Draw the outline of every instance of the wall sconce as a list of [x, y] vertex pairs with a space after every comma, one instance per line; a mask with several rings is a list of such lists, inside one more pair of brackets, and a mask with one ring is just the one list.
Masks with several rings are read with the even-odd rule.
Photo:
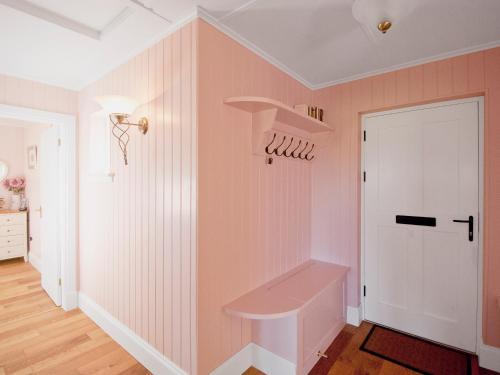
[[133, 114], [138, 106], [138, 102], [131, 98], [122, 96], [113, 95], [96, 97], [95, 100], [109, 115], [110, 121], [113, 123], [112, 134], [118, 141], [119, 146], [122, 151], [125, 165], [128, 165], [127, 150], [127, 146], [130, 139], [128, 132], [131, 126], [136, 126], [142, 134], [146, 134], [149, 126], [148, 120], [145, 116], [139, 119], [138, 123], [131, 123], [128, 118]]

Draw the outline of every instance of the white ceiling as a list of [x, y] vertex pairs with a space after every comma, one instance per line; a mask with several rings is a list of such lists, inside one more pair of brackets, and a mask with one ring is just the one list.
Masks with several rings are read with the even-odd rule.
[[[376, 32], [372, 35], [353, 18], [351, 10], [353, 0], [86, 0], [0, 0], [0, 73], [31, 79], [73, 89], [80, 89], [138, 53], [167, 33], [183, 20], [194, 14], [197, 6], [203, 8], [201, 14], [239, 40], [310, 87], [314, 88], [398, 67], [500, 44], [500, 0], [396, 0], [410, 2], [415, 8], [411, 13], [396, 21], [392, 29], [384, 36]], [[154, 14], [147, 9], [153, 8], [160, 16]]]

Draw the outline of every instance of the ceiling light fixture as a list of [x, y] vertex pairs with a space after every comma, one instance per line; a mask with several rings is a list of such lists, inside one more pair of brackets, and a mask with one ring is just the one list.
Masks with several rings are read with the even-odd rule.
[[385, 21], [380, 22], [377, 27], [379, 31], [383, 33], [384, 34], [391, 28], [392, 24], [392, 22], [388, 20], [383, 20]]
[[352, 7], [352, 12], [353, 16], [361, 25], [363, 29], [372, 40], [377, 41], [378, 29], [382, 34], [386, 34], [388, 30], [407, 16], [414, 10], [417, 4], [421, 4], [424, 0], [419, 1], [417, 0], [354, 0]]
[[128, 165], [127, 145], [130, 139], [128, 132], [131, 126], [136, 126], [142, 134], [146, 134], [149, 127], [149, 123], [147, 118], [143, 117], [139, 119], [138, 123], [131, 123], [128, 118], [134, 113], [138, 106], [138, 102], [133, 99], [128, 97], [113, 95], [108, 95], [95, 98], [95, 101], [99, 103], [103, 109], [105, 111], [109, 114], [109, 118], [113, 125], [112, 132], [113, 135], [118, 141], [119, 146], [122, 151], [125, 165]]

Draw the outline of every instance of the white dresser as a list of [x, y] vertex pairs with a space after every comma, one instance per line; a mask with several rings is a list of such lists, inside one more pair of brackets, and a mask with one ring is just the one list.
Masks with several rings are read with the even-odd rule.
[[0, 210], [0, 260], [22, 257], [27, 261], [28, 246], [27, 229], [27, 213], [23, 212], [7, 210]]

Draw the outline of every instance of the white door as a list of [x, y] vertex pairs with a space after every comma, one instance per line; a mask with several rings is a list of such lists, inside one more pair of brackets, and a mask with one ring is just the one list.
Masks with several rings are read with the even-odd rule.
[[61, 306], [61, 287], [59, 283], [60, 277], [60, 254], [58, 212], [60, 207], [59, 202], [59, 193], [60, 187], [58, 186], [59, 176], [58, 155], [59, 151], [58, 142], [58, 127], [52, 126], [42, 132], [39, 153], [40, 177], [40, 200], [41, 204], [40, 237], [42, 265], [42, 287], [52, 299], [56, 305]]
[[476, 351], [476, 314], [477, 307], [479, 158], [478, 153], [479, 105], [477, 101], [445, 103], [439, 106], [409, 109], [402, 112], [367, 116], [363, 119], [366, 138], [364, 145], [364, 163], [366, 174], [364, 186], [364, 230], [365, 318], [370, 321], [472, 352]]

